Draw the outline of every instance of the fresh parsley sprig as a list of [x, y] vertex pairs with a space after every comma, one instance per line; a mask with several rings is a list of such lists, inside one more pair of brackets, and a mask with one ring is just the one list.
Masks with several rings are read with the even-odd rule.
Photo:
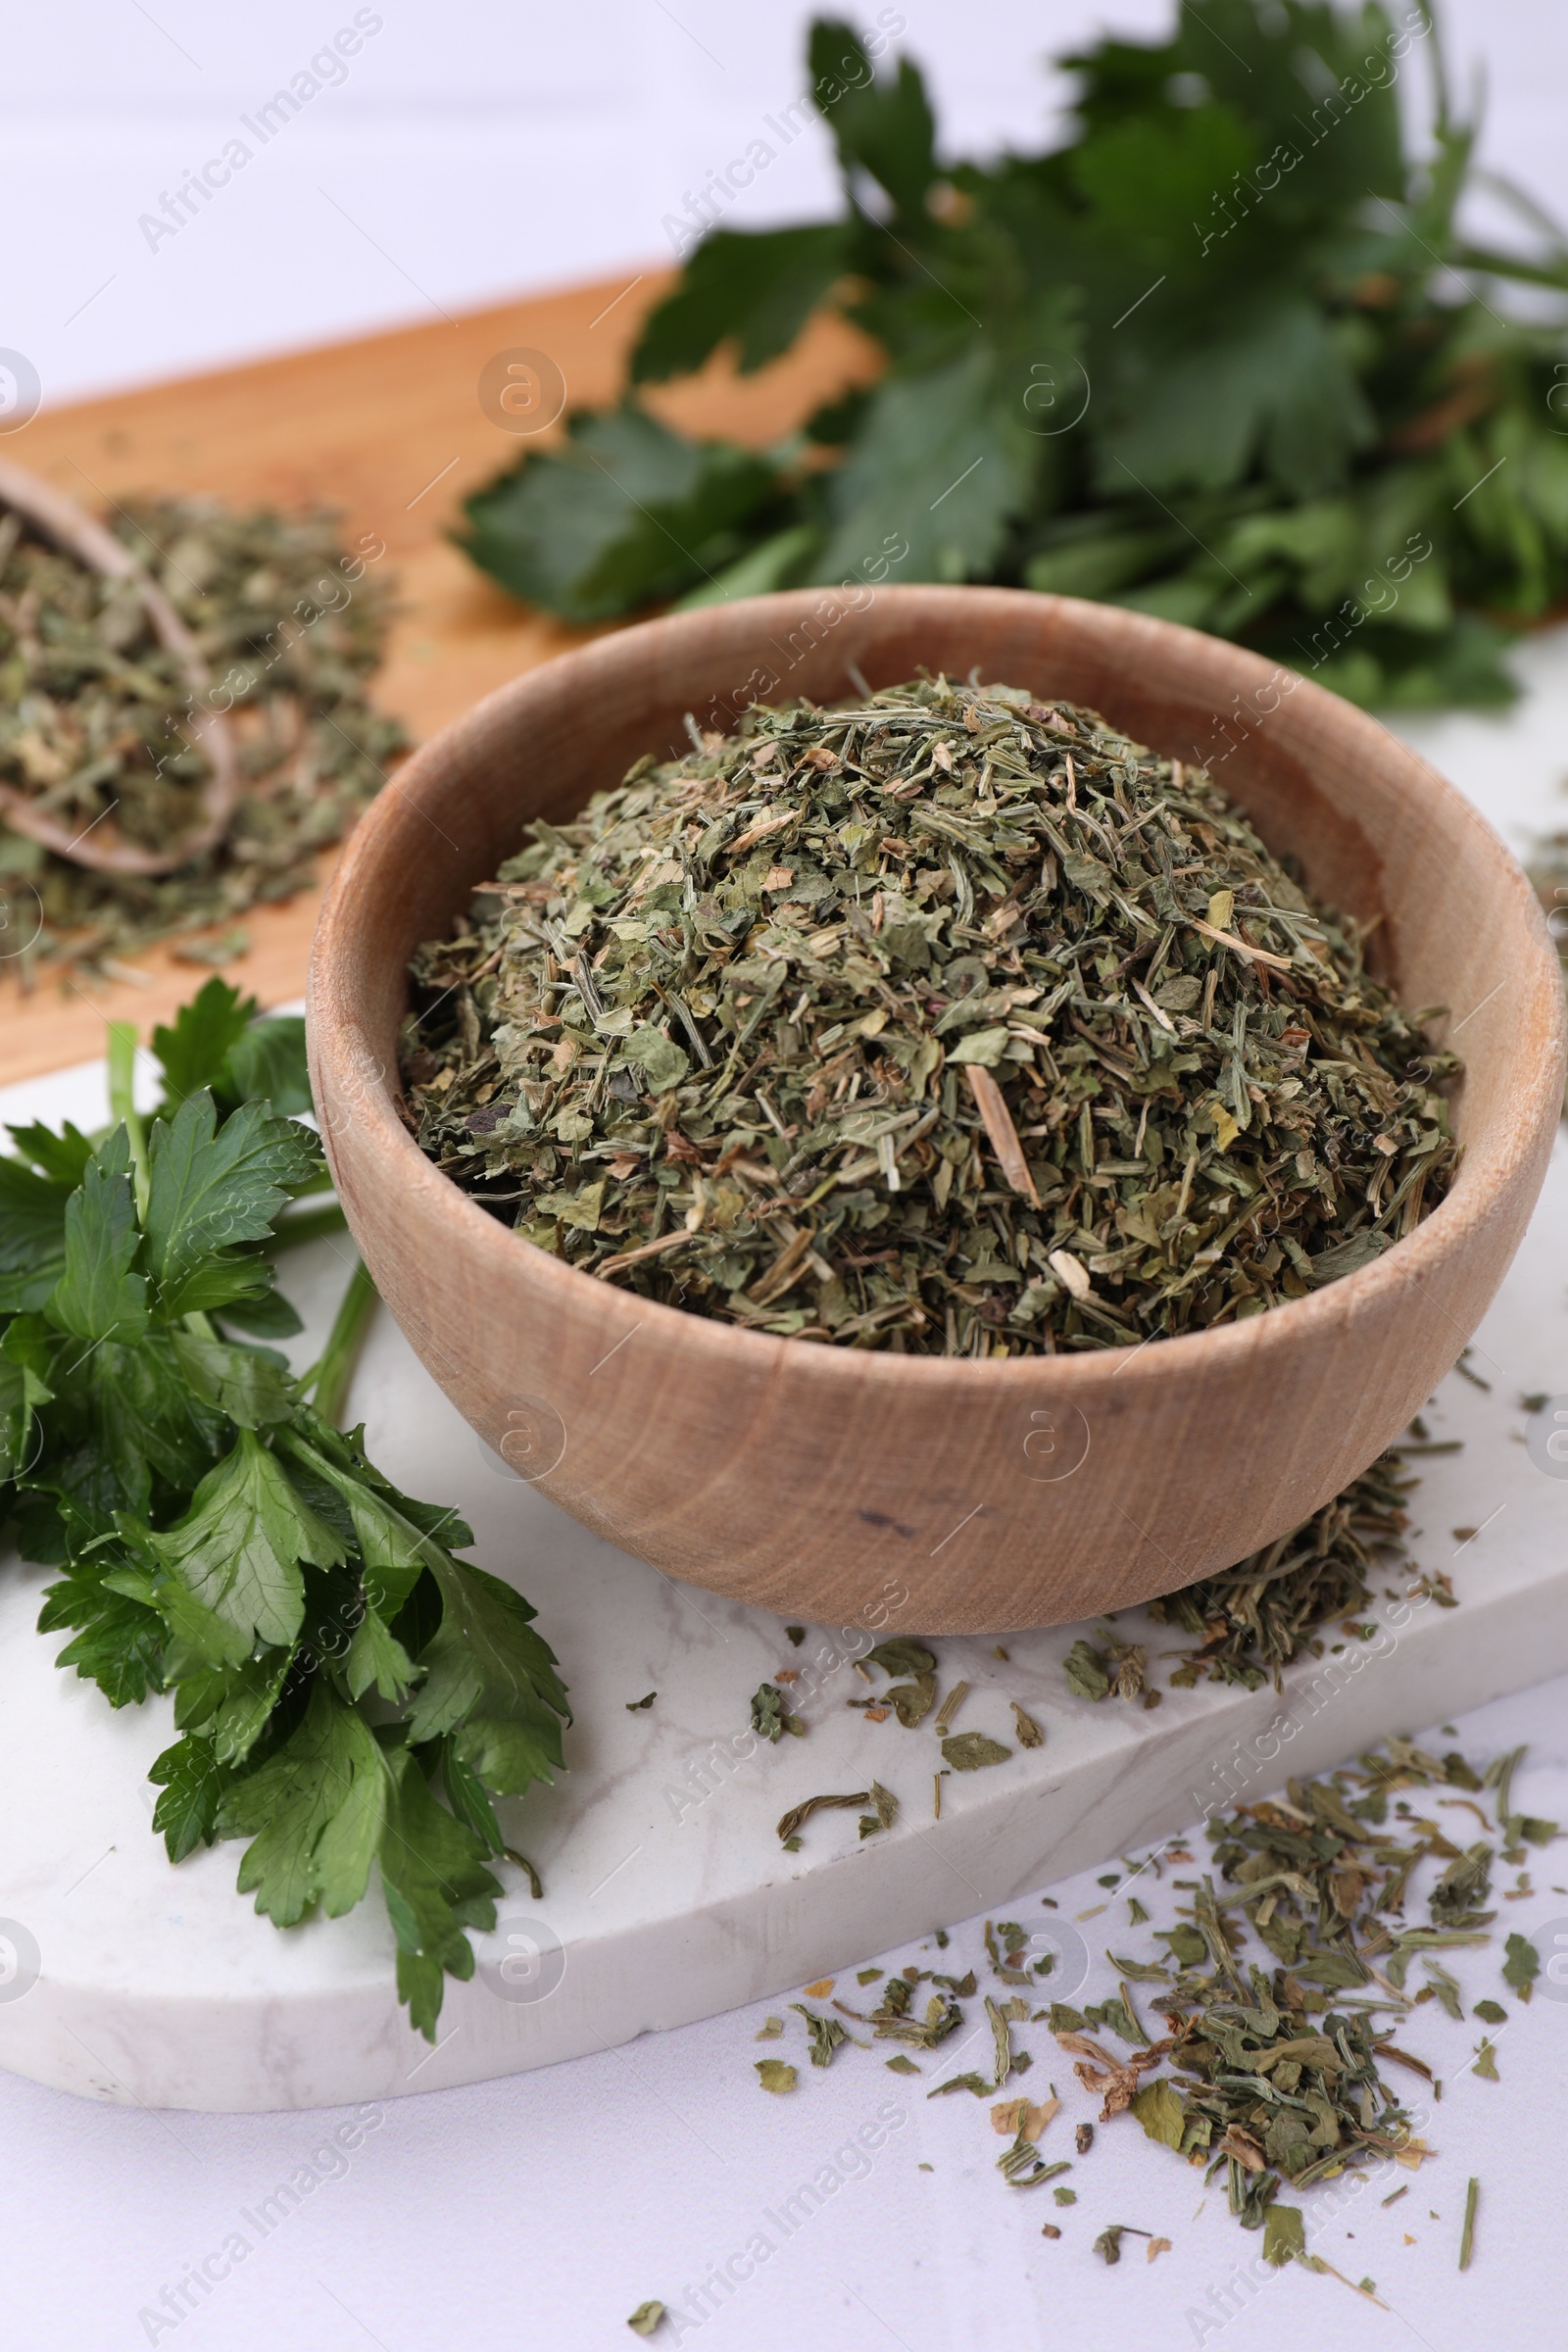
[[[886, 39], [820, 20], [809, 35], [810, 92], [838, 151], [844, 197], [836, 219], [754, 232], [712, 219], [723, 191], [665, 223], [692, 246], [676, 286], [644, 322], [621, 406], [574, 415], [557, 448], [534, 452], [466, 500], [466, 552], [510, 590], [579, 622], [607, 618], [661, 598], [700, 604], [808, 582], [985, 580], [1104, 600], [1246, 641], [1361, 702], [1412, 705], [1506, 698], [1505, 636], [1568, 597], [1568, 242], [1524, 195], [1477, 168], [1477, 123], [1454, 115], [1428, 0], [1343, 8], [1298, 0], [1182, 0], [1167, 37], [1107, 40], [1059, 62], [1078, 83], [1070, 114], [1040, 151], [949, 165], [918, 71], [871, 63]], [[881, 373], [835, 396], [788, 438], [760, 453], [682, 434], [641, 404], [639, 388], [693, 374], [725, 350], [745, 374], [783, 355], [822, 310], [846, 318], [877, 352]], [[1466, 223], [1477, 190], [1509, 204], [1526, 228], [1518, 244], [1474, 238]]]
[[300, 1020], [270, 1017], [216, 977], [153, 1041], [166, 1094], [147, 1118], [130, 1100], [134, 1032], [117, 1026], [110, 1055], [114, 1125], [100, 1140], [36, 1124], [11, 1130], [17, 1155], [0, 1159], [0, 1509], [13, 1519], [24, 1555], [62, 1572], [45, 1596], [39, 1631], [72, 1633], [57, 1661], [95, 1682], [116, 1707], [170, 1692], [179, 1737], [155, 1763], [156, 1826], [173, 1863], [214, 1838], [247, 1838], [237, 1884], [281, 1928], [318, 1907], [337, 1917], [364, 1898], [375, 1864], [396, 1938], [398, 1990], [416, 2028], [433, 2040], [447, 1974], [467, 1979], [475, 1965], [466, 1930], [493, 1926], [500, 1884], [487, 1863], [507, 1851], [494, 1805], [560, 1770], [566, 1695], [529, 1606], [509, 1585], [455, 1556], [474, 1540], [457, 1512], [406, 1497], [368, 1462], [361, 1433], [332, 1425], [372, 1289], [358, 1269], [320, 1360], [301, 1378], [268, 1342], [299, 1332], [299, 1318], [275, 1287], [275, 1252], [340, 1217], [293, 1205], [329, 1186], [318, 1138], [295, 1114], [310, 1107]]

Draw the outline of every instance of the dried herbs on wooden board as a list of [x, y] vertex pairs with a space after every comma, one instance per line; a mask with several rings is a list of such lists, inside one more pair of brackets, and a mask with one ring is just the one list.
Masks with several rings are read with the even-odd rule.
[[[373, 568], [386, 550], [372, 533], [345, 551], [332, 516], [231, 513], [207, 500], [133, 500], [107, 518], [191, 629], [212, 675], [207, 707], [225, 715], [236, 738], [243, 788], [219, 847], [165, 875], [91, 870], [0, 823], [0, 883], [17, 903], [16, 925], [41, 928], [19, 961], [24, 983], [40, 960], [95, 966], [172, 935], [229, 927], [252, 905], [285, 899], [310, 881], [317, 851], [342, 837], [407, 743], [398, 721], [368, 707], [365, 690], [382, 656], [389, 589]], [[135, 847], [165, 850], [195, 829], [208, 760], [187, 732], [193, 705], [189, 681], [153, 632], [131, 583], [109, 581], [7, 513], [0, 515], [0, 778], [84, 836], [112, 810], [119, 837]], [[191, 950], [194, 959], [221, 961], [244, 944], [226, 936]]]
[[837, 709], [753, 707], [731, 737], [697, 732], [684, 759], [645, 759], [572, 823], [539, 823], [447, 940], [420, 949], [403, 1066], [413, 1123], [437, 1165], [539, 1247], [643, 1295], [766, 1332], [865, 1347], [977, 1357], [1118, 1346], [1247, 1317], [1367, 1264], [1441, 1198], [1456, 1160], [1441, 1086], [1456, 1067], [1366, 969], [1355, 925], [1319, 908], [1204, 774], [1132, 745], [1092, 712], [1035, 702], [1025, 690], [926, 679]]

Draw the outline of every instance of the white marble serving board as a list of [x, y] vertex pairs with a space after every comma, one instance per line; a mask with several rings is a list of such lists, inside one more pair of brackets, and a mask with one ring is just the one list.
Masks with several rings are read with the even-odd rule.
[[[1549, 1412], [1526, 1415], [1522, 1396], [1568, 1394], [1568, 1150], [1560, 1147], [1529, 1236], [1470, 1357], [1490, 1391], [1450, 1375], [1429, 1416], [1435, 1437], [1462, 1437], [1462, 1452], [1429, 1457], [1415, 1501], [1420, 1564], [1450, 1575], [1460, 1607], [1409, 1606], [1380, 1578], [1376, 1635], [1290, 1672], [1284, 1691], [1168, 1690], [1152, 1711], [1075, 1698], [1060, 1670], [1077, 1626], [1014, 1637], [1004, 1663], [989, 1640], [938, 1642], [943, 1688], [972, 1685], [955, 1728], [991, 1733], [1015, 1750], [1006, 1764], [942, 1781], [941, 1819], [933, 1819], [934, 1732], [867, 1723], [844, 1701], [866, 1689], [852, 1664], [875, 1633], [814, 1626], [797, 1650], [777, 1620], [679, 1584], [602, 1544], [519, 1480], [462, 1424], [381, 1310], [350, 1398], [376, 1460], [411, 1493], [458, 1505], [476, 1530], [478, 1559], [527, 1592], [562, 1662], [577, 1715], [561, 1783], [511, 1809], [508, 1833], [543, 1875], [539, 1900], [510, 1864], [497, 1931], [479, 1939], [475, 1980], [449, 1986], [436, 2049], [411, 2034], [393, 1994], [393, 1938], [377, 1892], [352, 1916], [280, 1934], [234, 1891], [238, 1846], [219, 1846], [171, 1869], [152, 1828], [147, 1767], [173, 1735], [167, 1701], [113, 1713], [94, 1688], [54, 1668], [61, 1639], [33, 1632], [45, 1574], [9, 1560], [0, 1590], [0, 2066], [106, 2100], [207, 2109], [295, 2108], [371, 2099], [519, 2071], [779, 1992], [1189, 1824], [1209, 1805], [1332, 1764], [1393, 1730], [1436, 1721], [1568, 1668], [1568, 1466], [1546, 1462]], [[1516, 843], [1552, 822], [1568, 702], [1565, 646], [1546, 640], [1521, 655], [1532, 695], [1505, 720], [1449, 719], [1409, 730]], [[818, 1815], [792, 1856], [774, 1834], [780, 1813], [813, 1791], [863, 1789], [874, 1775], [901, 1798], [894, 1828], [861, 1842], [854, 1811]], [[0, 1120], [105, 1117], [102, 1068], [97, 1064], [0, 1093]], [[319, 1342], [351, 1259], [320, 1244], [289, 1262], [286, 1285], [309, 1318], [298, 1361]], [[783, 1668], [808, 1676], [791, 1692], [808, 1735], [768, 1746], [748, 1736], [750, 1694]], [[1015, 1698], [1046, 1730], [1043, 1747], [1017, 1748], [1008, 1704]], [[1159, 1651], [1176, 1637], [1129, 1612], [1119, 1629]]]

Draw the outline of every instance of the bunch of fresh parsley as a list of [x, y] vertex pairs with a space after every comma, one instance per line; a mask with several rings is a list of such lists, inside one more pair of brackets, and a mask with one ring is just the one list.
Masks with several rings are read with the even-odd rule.
[[[836, 220], [756, 233], [713, 227], [646, 325], [630, 366], [636, 386], [690, 374], [723, 348], [749, 372], [790, 349], [814, 311], [835, 308], [872, 338], [885, 364], [876, 381], [834, 399], [784, 443], [760, 454], [672, 432], [637, 401], [572, 416], [563, 445], [530, 457], [467, 500], [466, 552], [511, 590], [575, 620], [605, 619], [654, 600], [712, 601], [803, 582], [986, 580], [1102, 599], [1247, 641], [1360, 701], [1396, 705], [1501, 699], [1512, 690], [1499, 657], [1509, 631], [1568, 597], [1568, 248], [1527, 198], [1475, 168], [1476, 123], [1454, 118], [1427, 0], [1345, 10], [1310, 0], [1184, 0], [1168, 40], [1109, 40], [1060, 62], [1078, 76], [1077, 100], [1056, 146], [981, 166], [939, 163], [932, 107], [911, 63], [879, 77], [849, 25], [820, 21], [810, 33], [810, 84], [843, 167], [844, 210]], [[1534, 250], [1510, 254], [1468, 235], [1460, 212], [1480, 184], [1527, 217]], [[1419, 157], [1402, 144], [1399, 84], [1434, 91]]]
[[397, 1942], [397, 1986], [415, 2025], [433, 2040], [446, 1974], [472, 1975], [467, 1929], [492, 1926], [499, 1884], [486, 1861], [506, 1851], [492, 1799], [520, 1793], [561, 1766], [565, 1693], [528, 1605], [510, 1586], [454, 1556], [474, 1540], [456, 1513], [404, 1497], [331, 1420], [371, 1288], [359, 1270], [318, 1365], [301, 1379], [267, 1342], [302, 1328], [273, 1282], [276, 1250], [342, 1221], [336, 1208], [284, 1212], [329, 1183], [317, 1135], [294, 1115], [311, 1107], [300, 1020], [268, 1018], [216, 977], [153, 1041], [166, 1092], [150, 1117], [131, 1104], [132, 1029], [111, 1031], [112, 1130], [96, 1143], [72, 1126], [13, 1128], [16, 1156], [0, 1158], [0, 1514], [12, 1518], [24, 1556], [62, 1571], [46, 1594], [40, 1631], [74, 1631], [58, 1661], [97, 1683], [114, 1706], [170, 1691], [179, 1738], [155, 1763], [156, 1822], [174, 1863], [214, 1838], [247, 1838], [237, 1884], [281, 1928], [318, 1906], [337, 1917], [364, 1897], [375, 1863]]

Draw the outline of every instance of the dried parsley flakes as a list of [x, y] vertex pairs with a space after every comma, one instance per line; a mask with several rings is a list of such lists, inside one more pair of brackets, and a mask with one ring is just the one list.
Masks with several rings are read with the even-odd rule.
[[807, 1726], [803, 1720], [786, 1709], [782, 1693], [774, 1685], [764, 1682], [752, 1698], [750, 1712], [751, 1728], [775, 1745], [782, 1733], [786, 1732], [798, 1737], [806, 1735]]
[[940, 1742], [944, 1759], [953, 1769], [967, 1772], [999, 1764], [1008, 1759], [1013, 1751], [1004, 1744], [977, 1731], [947, 1738]]
[[435, 1163], [540, 1248], [642, 1295], [770, 1333], [863, 1347], [979, 1357], [1119, 1346], [1252, 1315], [1367, 1264], [1440, 1199], [1455, 1162], [1440, 1083], [1455, 1069], [1363, 965], [1356, 928], [1317, 907], [1204, 774], [1132, 745], [1092, 712], [937, 678], [890, 688], [844, 709], [752, 707], [732, 736], [698, 733], [686, 758], [643, 760], [569, 824], [539, 823], [447, 940], [420, 949], [402, 1064], [413, 1122]]
[[[202, 499], [130, 499], [106, 519], [188, 627], [213, 681], [204, 703], [224, 716], [238, 753], [239, 792], [219, 844], [165, 873], [90, 869], [0, 821], [0, 879], [37, 891], [43, 927], [22, 962], [24, 981], [40, 959], [94, 966], [174, 934], [231, 925], [250, 906], [285, 899], [311, 881], [317, 853], [346, 833], [408, 744], [400, 724], [368, 704], [365, 688], [380, 661], [389, 609], [389, 587], [368, 568], [386, 550], [371, 534], [346, 553], [330, 514], [233, 514]], [[129, 850], [168, 853], [196, 831], [211, 765], [194, 732], [191, 681], [155, 633], [130, 584], [109, 580], [39, 537], [14, 514], [0, 519], [0, 781], [32, 811], [76, 835], [119, 840]], [[241, 951], [245, 936], [230, 929], [210, 947], [212, 961]]]
[[[1309, 1520], [1238, 1565], [1144, 1604], [1151, 1618], [1200, 1638], [1168, 1675], [1172, 1686], [1191, 1687], [1205, 1679], [1256, 1689], [1269, 1679], [1280, 1689], [1282, 1669], [1307, 1650], [1319, 1651], [1318, 1629], [1372, 1605], [1371, 1576], [1376, 1566], [1407, 1567], [1405, 1501], [1415, 1482], [1404, 1475], [1406, 1446], [1387, 1451]], [[1149, 1688], [1147, 1650], [1104, 1626], [1097, 1630], [1097, 1642], [1078, 1637], [1065, 1655], [1062, 1671], [1069, 1690], [1095, 1702], [1113, 1694], [1150, 1706], [1162, 1694]], [[1556, 1826], [1510, 1815], [1519, 1835], [1544, 1843]], [[1434, 1590], [1433, 1596], [1454, 1606], [1452, 1596]]]

